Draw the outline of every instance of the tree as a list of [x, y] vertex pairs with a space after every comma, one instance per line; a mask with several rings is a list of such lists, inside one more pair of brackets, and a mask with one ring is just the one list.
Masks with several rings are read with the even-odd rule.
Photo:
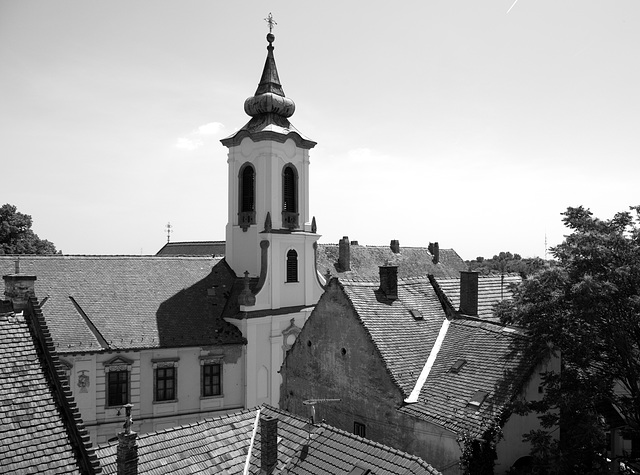
[[480, 256], [471, 261], [467, 261], [470, 270], [476, 271], [484, 275], [493, 274], [516, 273], [520, 274], [523, 278], [541, 269], [546, 265], [545, 261], [539, 258], [527, 258], [523, 259], [520, 254], [513, 254], [509, 251], [505, 252], [503, 251], [489, 259]]
[[56, 254], [56, 249], [54, 244], [46, 240], [42, 240], [31, 230], [32, 220], [31, 216], [18, 212], [16, 206], [5, 204], [0, 209], [0, 254]]
[[[604, 220], [593, 217], [590, 210], [580, 207], [567, 209], [562, 220], [571, 231], [563, 243], [552, 249], [558, 265], [546, 269], [523, 281], [515, 290], [513, 301], [499, 304], [496, 311], [503, 322], [522, 326], [529, 331], [531, 342], [528, 351], [532, 359], [541, 359], [553, 352], [562, 356], [561, 373], [548, 373], [543, 376], [545, 391], [542, 401], [529, 404], [525, 409], [539, 412], [544, 430], [528, 435], [538, 453], [544, 453], [547, 458], [555, 457], [561, 473], [602, 473], [607, 471], [605, 432], [601, 408], [609, 404], [618, 409], [626, 424], [626, 435], [637, 441], [640, 434], [640, 227], [640, 206], [630, 208], [632, 212], [619, 212], [612, 219]], [[560, 441], [555, 443], [549, 435], [556, 427], [560, 427]], [[632, 453], [624, 456], [626, 463], [637, 459], [637, 455]]]

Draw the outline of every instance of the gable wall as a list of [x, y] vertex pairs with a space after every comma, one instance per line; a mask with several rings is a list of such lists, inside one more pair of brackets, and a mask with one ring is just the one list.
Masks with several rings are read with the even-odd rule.
[[[438, 469], [447, 466], [451, 468], [444, 473], [459, 473], [458, 466], [460, 451], [454, 434], [441, 428], [401, 413], [396, 409], [403, 403], [403, 396], [391, 379], [379, 354], [343, 292], [334, 281], [323, 295], [286, 358], [281, 371], [283, 381], [280, 399], [280, 408], [308, 418], [310, 409], [301, 402], [313, 398], [340, 398], [341, 402], [321, 402], [316, 405], [316, 421], [325, 420], [328, 424], [353, 433], [355, 421], [365, 425], [367, 438], [417, 455]], [[342, 354], [343, 347], [347, 353]]]

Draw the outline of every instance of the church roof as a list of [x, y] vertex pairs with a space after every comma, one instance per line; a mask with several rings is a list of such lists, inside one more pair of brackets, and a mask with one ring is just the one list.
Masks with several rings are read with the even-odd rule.
[[[203, 257], [100, 256], [19, 256], [20, 271], [37, 276], [35, 291], [40, 300], [59, 353], [166, 347], [174, 347], [245, 343], [240, 330], [223, 320], [221, 316], [227, 302], [227, 297], [235, 279], [234, 273], [221, 258]], [[0, 270], [4, 275], [14, 273], [16, 256], [0, 256]]]
[[355, 277], [367, 279], [377, 279], [379, 275], [379, 266], [387, 264], [398, 265], [398, 276], [402, 278], [431, 275], [443, 278], [452, 278], [459, 277], [461, 271], [467, 270], [468, 266], [453, 249], [440, 249], [438, 262], [434, 264], [434, 255], [425, 247], [402, 247], [398, 253], [394, 253], [389, 246], [350, 245], [350, 271], [343, 271], [338, 264], [339, 252], [339, 244], [318, 244], [317, 270], [324, 276], [329, 271], [332, 276], [346, 277], [348, 278]]
[[42, 314], [36, 301], [32, 298], [31, 307], [23, 313], [16, 314], [7, 307], [6, 302], [0, 301], [0, 381], [0, 473], [30, 473], [85, 474], [100, 473], [100, 468], [84, 428], [76, 423], [81, 420], [74, 404], [70, 403], [71, 395], [67, 385], [62, 383], [59, 376], [60, 364], [47, 330]]
[[[456, 432], [467, 431], [474, 437], [482, 435], [490, 423], [501, 416], [506, 406], [519, 391], [532, 368], [524, 359], [522, 351], [525, 336], [519, 330], [499, 325], [491, 321], [494, 317], [483, 305], [483, 319], [462, 317], [450, 304], [456, 293], [445, 279], [444, 296], [439, 293], [433, 278], [399, 278], [397, 282], [398, 299], [390, 300], [381, 293], [379, 280], [351, 279], [341, 277], [339, 281], [334, 278], [329, 285], [339, 285], [351, 303], [356, 314], [378, 351], [392, 379], [407, 399], [417, 386], [417, 401], [405, 404], [399, 410], [415, 417], [435, 423]], [[479, 301], [488, 301], [495, 296], [493, 286], [478, 284]], [[435, 360], [424, 381], [418, 381], [433, 351]], [[438, 348], [436, 341], [446, 321], [448, 328]], [[482, 399], [478, 405], [472, 402], [475, 395], [481, 395]], [[446, 318], [453, 313], [454, 318]]]
[[285, 96], [279, 77], [273, 52], [274, 48], [275, 35], [270, 32], [267, 36], [268, 44], [267, 48], [268, 52], [259, 85], [254, 95], [245, 100], [244, 111], [253, 118], [239, 130], [230, 136], [221, 140], [222, 144], [228, 147], [239, 145], [245, 137], [250, 137], [253, 141], [270, 140], [283, 143], [290, 138], [300, 147], [310, 149], [314, 147], [316, 143], [303, 135], [290, 123], [289, 119], [295, 111], [295, 105], [292, 99]]
[[[373, 473], [398, 474], [439, 474], [436, 470], [420, 458], [345, 432], [323, 423], [312, 425], [307, 420], [270, 406], [261, 406], [260, 413], [278, 419], [278, 459], [274, 474], [306, 474], [329, 473], [337, 475], [344, 474], [363, 473], [369, 468]], [[160, 475], [186, 472], [193, 473], [242, 473], [246, 460], [258, 407], [217, 418], [205, 420], [156, 432], [138, 435], [138, 473]], [[99, 446], [97, 451], [106, 474], [116, 473], [116, 456], [117, 442]], [[251, 455], [249, 473], [260, 474], [261, 444], [261, 431], [259, 423]], [[353, 472], [358, 467], [365, 470]]]
[[193, 241], [191, 242], [167, 242], [156, 254], [156, 256], [223, 256], [225, 255], [225, 241]]

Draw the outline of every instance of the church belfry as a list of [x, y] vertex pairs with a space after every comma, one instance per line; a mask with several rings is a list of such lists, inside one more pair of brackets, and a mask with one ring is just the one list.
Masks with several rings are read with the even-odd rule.
[[270, 31], [267, 37], [267, 57], [256, 93], [245, 100], [244, 110], [252, 118], [240, 130], [220, 142], [229, 149], [228, 156], [228, 221], [226, 229], [226, 261], [239, 277], [248, 271], [250, 278], [259, 278], [260, 282], [255, 290], [256, 303], [244, 311], [316, 304], [322, 290], [315, 271], [315, 246], [319, 236], [312, 225], [313, 219], [309, 212], [309, 150], [317, 144], [299, 132], [289, 121], [295, 110], [295, 102], [286, 96], [280, 81], [274, 56], [273, 18], [268, 16]]

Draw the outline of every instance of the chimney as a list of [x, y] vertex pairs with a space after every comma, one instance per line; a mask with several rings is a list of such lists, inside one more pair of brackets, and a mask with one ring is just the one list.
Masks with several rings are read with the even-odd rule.
[[267, 474], [271, 474], [278, 462], [278, 419], [267, 415], [261, 415], [260, 420], [261, 450], [261, 473]]
[[400, 252], [400, 248], [399, 241], [397, 240], [391, 240], [390, 245], [391, 251], [395, 254], [401, 253]]
[[116, 459], [117, 471], [117, 475], [138, 475], [138, 458], [137, 433], [131, 430], [132, 420], [131, 414], [132, 404], [124, 405], [126, 413], [125, 417], [124, 430], [117, 434], [118, 442]]
[[388, 265], [379, 266], [380, 280], [380, 291], [385, 295], [387, 299], [391, 300], [395, 300], [398, 298], [397, 287], [397, 272], [398, 266]]
[[17, 274], [6, 275], [2, 277], [5, 282], [5, 295], [13, 304], [14, 311], [20, 312], [26, 309], [29, 298], [35, 295], [35, 284], [36, 276], [16, 273]]
[[434, 264], [438, 264], [439, 260], [439, 246], [438, 242], [434, 242], [436, 243], [429, 243], [428, 249], [429, 251], [432, 255], [432, 261]]
[[461, 271], [460, 278], [460, 303], [459, 312], [467, 315], [474, 316], [478, 316], [478, 272], [468, 271]]
[[348, 236], [344, 236], [339, 242], [339, 249], [338, 266], [341, 271], [351, 271], [350, 264], [350, 244]]

